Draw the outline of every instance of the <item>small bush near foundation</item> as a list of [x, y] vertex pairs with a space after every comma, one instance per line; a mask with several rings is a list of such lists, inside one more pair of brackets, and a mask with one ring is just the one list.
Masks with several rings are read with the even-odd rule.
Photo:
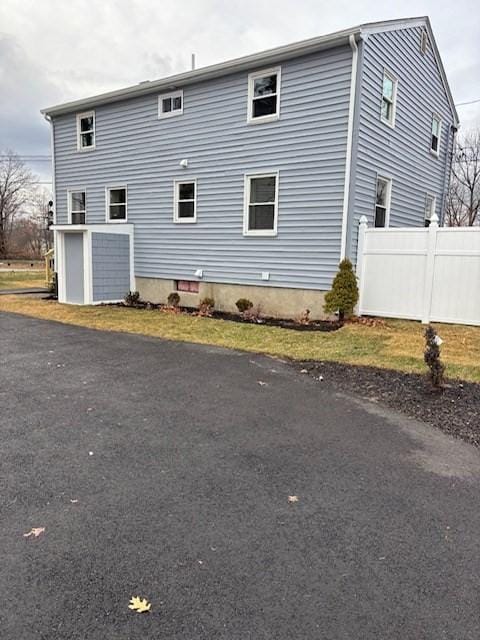
[[437, 334], [434, 328], [429, 325], [425, 331], [426, 346], [424, 354], [424, 360], [429, 370], [428, 377], [434, 388], [439, 389], [443, 387], [445, 367], [440, 358], [440, 346], [442, 342], [441, 338]]
[[175, 308], [179, 306], [180, 301], [180, 297], [178, 293], [174, 291], [169, 294], [167, 300], [168, 305]]
[[309, 309], [305, 309], [300, 316], [299, 321], [300, 324], [305, 325], [309, 325], [310, 323], [310, 311]]
[[261, 313], [261, 309], [260, 305], [255, 306], [257, 307], [252, 307], [247, 309], [242, 315], [244, 320], [251, 322], [259, 323], [263, 322]]
[[324, 310], [328, 313], [337, 313], [340, 321], [353, 315], [354, 309], [358, 301], [358, 290], [357, 281], [352, 264], [349, 259], [343, 259], [339, 265], [339, 270], [334, 279], [331, 290], [325, 294], [325, 299]]
[[138, 291], [129, 291], [125, 297], [124, 302], [126, 306], [134, 306], [140, 302], [140, 295]]
[[198, 315], [207, 317], [211, 316], [215, 305], [214, 299], [210, 297], [205, 297], [200, 301], [198, 309]]
[[253, 303], [248, 299], [244, 298], [240, 298], [235, 303], [238, 310], [241, 314], [244, 314], [245, 312], [253, 307]]

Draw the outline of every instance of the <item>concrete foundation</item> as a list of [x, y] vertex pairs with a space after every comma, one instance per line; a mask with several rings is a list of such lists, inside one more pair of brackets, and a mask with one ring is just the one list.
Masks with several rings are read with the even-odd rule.
[[[268, 316], [292, 319], [299, 318], [306, 308], [310, 310], [310, 319], [322, 319], [327, 317], [323, 310], [324, 298], [324, 292], [314, 290], [261, 286], [228, 284], [205, 282], [199, 282], [199, 294], [180, 292], [180, 306], [197, 307], [201, 299], [208, 297], [215, 299], [215, 309], [227, 312], [237, 312], [236, 301], [240, 298], [247, 298], [252, 302], [255, 308], [259, 307], [261, 313]], [[169, 294], [175, 291], [175, 281], [167, 279], [136, 277], [136, 288], [143, 300], [155, 303], [166, 303]]]

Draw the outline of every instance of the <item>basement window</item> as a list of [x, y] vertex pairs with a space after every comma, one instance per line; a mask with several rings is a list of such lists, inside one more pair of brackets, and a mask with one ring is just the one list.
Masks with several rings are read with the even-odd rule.
[[195, 293], [195, 294], [199, 293], [199, 281], [177, 280], [176, 283], [176, 291], [182, 292]]
[[158, 118], [166, 118], [183, 114], [183, 90], [179, 90], [171, 93], [158, 96]]
[[77, 150], [82, 151], [91, 150], [95, 149], [95, 111], [91, 111], [77, 114], [76, 118], [77, 126]]

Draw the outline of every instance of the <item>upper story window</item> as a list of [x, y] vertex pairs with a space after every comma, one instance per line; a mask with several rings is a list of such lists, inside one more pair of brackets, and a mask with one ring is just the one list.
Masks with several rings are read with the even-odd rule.
[[183, 114], [183, 90], [179, 90], [171, 93], [160, 95], [158, 98], [158, 118], [164, 118]]
[[119, 187], [106, 187], [106, 212], [107, 222], [126, 222], [127, 218], [127, 188], [123, 186]]
[[431, 218], [435, 212], [436, 206], [436, 197], [430, 194], [426, 194], [425, 207], [424, 226], [427, 227], [430, 225]]
[[378, 228], [385, 227], [389, 225], [391, 192], [391, 186], [392, 182], [390, 178], [386, 178], [378, 175], [377, 179], [376, 190], [375, 213], [374, 226]]
[[431, 134], [431, 152], [435, 155], [439, 156], [440, 145], [441, 127], [442, 123], [441, 119], [437, 116], [433, 115], [432, 121]]
[[192, 223], [196, 222], [196, 180], [180, 181], [176, 181], [174, 186], [175, 190], [174, 195], [174, 222], [179, 223]]
[[280, 101], [281, 68], [278, 67], [249, 74], [248, 79], [248, 116], [247, 121], [253, 123], [266, 122], [279, 119]]
[[381, 120], [393, 127], [395, 123], [396, 100], [397, 88], [397, 79], [392, 74], [385, 70], [383, 77], [382, 105], [381, 110]]
[[85, 224], [86, 220], [86, 190], [73, 190], [68, 192], [68, 216], [70, 224]]
[[277, 234], [278, 200], [278, 173], [264, 174], [246, 175], [245, 192], [244, 229], [244, 235], [271, 236]]
[[81, 151], [87, 150], [91, 150], [95, 148], [95, 112], [93, 111], [77, 114], [76, 118], [77, 126], [77, 149]]

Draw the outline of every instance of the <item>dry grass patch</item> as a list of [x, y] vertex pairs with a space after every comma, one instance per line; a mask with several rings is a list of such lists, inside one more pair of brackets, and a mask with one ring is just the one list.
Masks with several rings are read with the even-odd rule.
[[[281, 328], [237, 323], [182, 314], [163, 313], [157, 310], [143, 310], [109, 306], [79, 306], [63, 305], [53, 301], [13, 296], [0, 296], [0, 310], [102, 330], [119, 331], [147, 335], [167, 339], [215, 345], [299, 360], [325, 360], [395, 369], [408, 372], [424, 372], [423, 355], [423, 326], [418, 322], [389, 320], [380, 326], [368, 326], [360, 324], [349, 324], [335, 332], [299, 332]], [[437, 330], [444, 341], [442, 355], [447, 365], [447, 376], [480, 382], [480, 328], [457, 325], [438, 325]]]
[[26, 271], [17, 271], [13, 270], [9, 271], [0, 271], [0, 290], [19, 289], [45, 287], [45, 274], [44, 270], [32, 270]]

